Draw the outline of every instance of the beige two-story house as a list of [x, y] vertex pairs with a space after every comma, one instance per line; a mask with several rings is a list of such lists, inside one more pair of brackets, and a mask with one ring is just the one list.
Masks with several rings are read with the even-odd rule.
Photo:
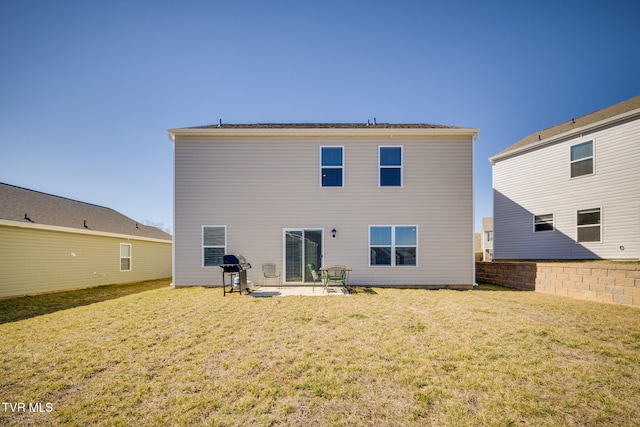
[[424, 124], [238, 124], [182, 128], [168, 130], [174, 149], [174, 286], [220, 286], [222, 282], [221, 264], [224, 254], [242, 254], [252, 266], [247, 277], [258, 284], [262, 279], [261, 264], [276, 263], [283, 285], [298, 285], [313, 282], [307, 264], [316, 266], [343, 265], [350, 269], [349, 284], [424, 287], [471, 287], [474, 281], [473, 202], [473, 145], [478, 135], [478, 129]]

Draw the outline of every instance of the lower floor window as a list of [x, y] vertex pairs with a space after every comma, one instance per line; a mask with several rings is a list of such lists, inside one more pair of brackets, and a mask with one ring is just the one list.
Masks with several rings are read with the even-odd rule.
[[131, 244], [120, 244], [120, 271], [131, 271]]
[[594, 208], [592, 209], [581, 210], [577, 211], [577, 237], [578, 242], [601, 242], [601, 208]]
[[216, 267], [223, 264], [223, 258], [226, 251], [226, 226], [202, 226], [202, 233], [203, 255], [203, 267]]
[[553, 231], [554, 229], [554, 214], [546, 214], [544, 215], [538, 215], [534, 216], [534, 232]]
[[417, 266], [417, 226], [369, 226], [369, 251], [370, 255], [369, 266]]

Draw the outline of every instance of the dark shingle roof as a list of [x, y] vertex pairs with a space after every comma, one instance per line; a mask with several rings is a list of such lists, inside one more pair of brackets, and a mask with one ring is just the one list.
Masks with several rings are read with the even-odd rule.
[[0, 219], [21, 222], [25, 224], [38, 224], [127, 235], [144, 238], [171, 240], [171, 236], [158, 228], [143, 225], [112, 209], [49, 194], [23, 188], [3, 183], [0, 183]]
[[453, 129], [463, 129], [462, 127], [432, 124], [404, 124], [382, 123], [291, 123], [268, 123], [246, 124], [229, 124], [224, 123], [218, 124], [188, 127], [182, 129], [209, 129], [223, 127], [221, 128], [252, 129], [342, 129], [375, 128], [386, 128], [391, 129], [412, 128]]
[[575, 118], [543, 130], [534, 133], [526, 137], [515, 144], [503, 150], [491, 158], [494, 159], [511, 152], [516, 152], [526, 149], [528, 146], [533, 145], [540, 141], [570, 132], [575, 129], [581, 129], [588, 126], [640, 108], [640, 95], [614, 105], [591, 113], [580, 117]]

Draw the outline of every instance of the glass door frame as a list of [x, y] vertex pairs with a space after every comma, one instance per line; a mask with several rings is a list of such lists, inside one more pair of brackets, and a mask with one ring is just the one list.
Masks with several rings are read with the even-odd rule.
[[[324, 250], [325, 246], [324, 237], [325, 235], [324, 228], [318, 227], [293, 227], [289, 228], [283, 228], [282, 240], [283, 266], [282, 278], [283, 284], [294, 285], [313, 284], [313, 281], [309, 281], [305, 282], [305, 277], [307, 268], [306, 257], [304, 240], [305, 232], [309, 231], [316, 232], [320, 232], [320, 239], [321, 249], [320, 258], [321, 262], [320, 265], [316, 265], [316, 269], [322, 267], [324, 258]], [[302, 281], [287, 281], [287, 248], [286, 241], [288, 232], [302, 232], [302, 238], [303, 240], [301, 258], [301, 263]]]

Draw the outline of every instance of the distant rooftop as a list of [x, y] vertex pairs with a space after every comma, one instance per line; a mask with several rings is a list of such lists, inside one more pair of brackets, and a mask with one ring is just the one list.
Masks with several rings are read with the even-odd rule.
[[4, 183], [0, 183], [0, 220], [6, 220], [20, 222], [26, 224], [37, 224], [128, 235], [137, 237], [170, 240], [172, 236], [157, 228], [141, 224], [112, 209], [66, 198], [19, 187]]

